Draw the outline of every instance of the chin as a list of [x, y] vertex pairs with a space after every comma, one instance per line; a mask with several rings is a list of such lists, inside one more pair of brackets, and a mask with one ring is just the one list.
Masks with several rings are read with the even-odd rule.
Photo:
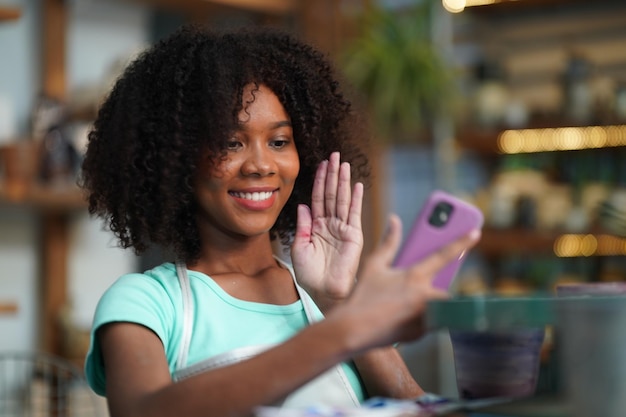
[[271, 229], [273, 225], [268, 227], [263, 228], [256, 226], [257, 227], [245, 228], [244, 228], [240, 230], [240, 234], [247, 237], [256, 237], [264, 235], [270, 233]]

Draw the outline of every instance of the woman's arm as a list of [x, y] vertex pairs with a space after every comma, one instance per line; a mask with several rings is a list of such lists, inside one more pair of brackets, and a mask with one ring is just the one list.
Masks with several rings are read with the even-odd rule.
[[382, 348], [373, 349], [362, 355], [354, 359], [355, 364], [364, 383], [368, 394], [371, 397], [377, 396], [389, 398], [415, 398], [424, 394], [424, 391], [415, 380], [409, 371], [402, 357], [396, 348], [390, 346]]
[[176, 383], [172, 382], [161, 341], [152, 331], [140, 325], [129, 323], [114, 323], [103, 326], [97, 333], [104, 360], [106, 379], [106, 393], [111, 417], [212, 416], [251, 416], [256, 406], [272, 404], [341, 361], [347, 360], [354, 348], [347, 343], [350, 326], [349, 317], [338, 318], [308, 327], [291, 339], [280, 345], [245, 361], [202, 373]]
[[401, 239], [400, 220], [393, 216], [388, 234], [379, 247], [365, 259], [358, 283], [348, 298], [329, 312], [325, 319], [306, 328], [284, 343], [245, 361], [197, 375], [174, 384], [171, 380], [161, 340], [153, 332], [139, 325], [127, 323], [114, 323], [103, 326], [97, 333], [105, 365], [107, 396], [112, 417], [209, 416], [249, 416], [257, 406], [270, 404], [280, 399], [336, 364], [346, 360], [364, 355], [359, 361], [372, 389], [379, 383], [402, 391], [401, 384], [389, 383], [393, 370], [404, 368], [382, 365], [390, 356], [379, 357], [383, 351], [368, 351], [400, 341], [414, 340], [424, 333], [423, 315], [428, 300], [445, 297], [446, 293], [433, 287], [431, 281], [437, 271], [477, 241], [479, 235], [474, 233], [458, 240], [414, 266], [406, 269], [393, 268], [392, 263]]

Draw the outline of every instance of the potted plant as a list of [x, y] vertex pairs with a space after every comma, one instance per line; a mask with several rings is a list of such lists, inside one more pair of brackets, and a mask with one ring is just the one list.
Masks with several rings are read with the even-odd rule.
[[385, 142], [414, 142], [418, 133], [429, 127], [430, 122], [437, 114], [451, 110], [456, 90], [452, 71], [431, 40], [433, 8], [436, 0], [423, 0], [404, 7], [395, 9], [372, 5], [365, 10], [359, 21], [359, 33], [346, 42], [340, 57], [340, 65], [347, 79], [363, 97], [366, 103], [371, 121], [379, 139]]
[[394, 8], [379, 6], [380, 2], [365, 2], [369, 4], [357, 18], [356, 33], [344, 41], [338, 56], [339, 66], [347, 80], [361, 97], [366, 108], [370, 126], [375, 136], [369, 151], [373, 177], [376, 177], [366, 198], [364, 214], [368, 225], [366, 242], [377, 242], [383, 233], [380, 225], [384, 224], [385, 202], [383, 187], [385, 174], [381, 165], [386, 146], [424, 142], [433, 138], [434, 123], [440, 115], [451, 111], [456, 96], [454, 74], [432, 40], [434, 7], [440, 6], [436, 0], [414, 0], [410, 5]]

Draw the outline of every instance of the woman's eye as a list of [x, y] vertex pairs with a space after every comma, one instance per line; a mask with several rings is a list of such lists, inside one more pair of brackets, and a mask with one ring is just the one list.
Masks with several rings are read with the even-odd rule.
[[284, 147], [290, 142], [288, 139], [284, 138], [279, 138], [272, 140], [271, 145], [271, 146], [275, 148], [280, 149]]
[[227, 150], [237, 150], [241, 148], [243, 146], [242, 143], [236, 140], [231, 140], [227, 142], [226, 147]]

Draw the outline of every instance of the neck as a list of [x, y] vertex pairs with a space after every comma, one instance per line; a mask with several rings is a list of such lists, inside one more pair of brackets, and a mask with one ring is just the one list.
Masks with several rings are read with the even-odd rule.
[[186, 265], [190, 268], [204, 273], [210, 275], [235, 272], [247, 275], [254, 275], [261, 271], [276, 265], [276, 262], [273, 256], [274, 253], [273, 246], [269, 233], [249, 238], [241, 239], [206, 239], [200, 258], [196, 262]]

